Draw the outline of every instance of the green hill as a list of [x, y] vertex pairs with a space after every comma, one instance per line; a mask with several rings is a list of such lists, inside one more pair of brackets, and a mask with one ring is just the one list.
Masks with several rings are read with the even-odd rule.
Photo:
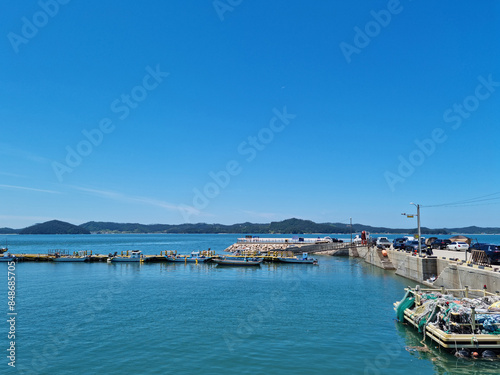
[[2, 228], [0, 228], [0, 234], [16, 234], [20, 231], [18, 230], [6, 227]]
[[19, 234], [90, 234], [90, 231], [84, 228], [69, 223], [56, 220], [52, 220], [44, 223], [34, 225], [23, 229], [19, 231]]
[[[230, 234], [236, 233], [247, 234], [349, 234], [351, 230], [350, 225], [345, 223], [316, 223], [310, 220], [293, 218], [269, 223], [253, 223], [247, 222], [228, 225], [220, 224], [194, 223], [176, 224], [150, 224], [130, 223], [100, 222], [90, 221], [79, 226], [56, 220], [34, 225], [20, 230], [9, 228], [0, 228], [0, 234], [79, 234], [102, 233], [152, 233], [193, 234], [225, 233]], [[423, 235], [479, 234], [500, 234], [500, 228], [491, 227], [485, 228], [473, 226], [461, 228], [450, 228], [432, 229], [425, 227], [420, 228]], [[360, 224], [353, 224], [352, 233], [365, 232], [387, 234], [414, 234], [418, 232], [416, 228], [409, 229], [378, 227]]]
[[[351, 232], [350, 224], [341, 223], [316, 223], [312, 221], [294, 218], [286, 220], [262, 224], [248, 222], [230, 225], [201, 223], [173, 225], [165, 224], [153, 224], [149, 225], [133, 223], [95, 222], [94, 221], [82, 224], [81, 227], [95, 233], [182, 233], [193, 234], [197, 233], [201, 234], [206, 233], [241, 233], [264, 234], [347, 234]], [[381, 227], [376, 227], [359, 224], [353, 224], [353, 232], [359, 232], [363, 230], [373, 233], [392, 233], [399, 234], [416, 233], [417, 229], [397, 229]], [[422, 233], [429, 234], [450, 234], [450, 231], [443, 229], [436, 229], [422, 228]]]

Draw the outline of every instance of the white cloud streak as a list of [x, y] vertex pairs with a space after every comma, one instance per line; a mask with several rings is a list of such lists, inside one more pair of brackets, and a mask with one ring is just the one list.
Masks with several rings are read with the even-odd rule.
[[53, 194], [62, 194], [61, 192], [50, 190], [35, 188], [21, 186], [11, 185], [0, 184], [0, 188], [6, 189], [17, 190], [21, 190], [39, 192]]
[[191, 214], [196, 215], [200, 215], [200, 211], [193, 207], [187, 206], [182, 206], [178, 205], [168, 202], [151, 198], [138, 196], [131, 196], [123, 194], [118, 192], [106, 190], [102, 190], [75, 186], [69, 186], [82, 192], [101, 197], [124, 202], [133, 203], [139, 203], [162, 208], [171, 211], [177, 212], [189, 210]]

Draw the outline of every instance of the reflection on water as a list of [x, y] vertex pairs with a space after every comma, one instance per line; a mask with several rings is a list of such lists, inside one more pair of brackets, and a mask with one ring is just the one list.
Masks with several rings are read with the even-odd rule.
[[417, 348], [423, 347], [422, 341], [422, 335], [415, 329], [408, 325], [404, 325], [395, 321], [396, 328], [398, 335], [404, 339], [407, 350], [416, 358], [422, 360], [430, 361], [434, 366], [436, 374], [444, 375], [455, 374], [479, 375], [488, 374], [498, 374], [500, 371], [500, 361], [498, 360], [456, 358], [453, 354], [448, 353], [446, 350], [442, 349], [433, 341], [427, 338], [425, 343], [429, 351], [422, 351]]

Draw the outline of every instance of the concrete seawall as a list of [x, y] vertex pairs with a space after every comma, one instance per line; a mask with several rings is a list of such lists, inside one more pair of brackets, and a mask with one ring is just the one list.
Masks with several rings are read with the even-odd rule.
[[403, 251], [391, 250], [387, 250], [387, 257], [383, 257], [380, 250], [372, 247], [363, 246], [351, 249], [349, 256], [359, 257], [364, 259], [368, 263], [387, 270], [394, 270], [395, 274], [417, 282], [424, 285], [437, 288], [443, 287], [447, 289], [461, 289], [468, 285], [471, 289], [482, 289], [485, 285], [487, 290], [492, 292], [500, 291], [500, 267], [484, 267], [471, 264], [459, 260], [434, 256], [432, 257], [419, 257]]

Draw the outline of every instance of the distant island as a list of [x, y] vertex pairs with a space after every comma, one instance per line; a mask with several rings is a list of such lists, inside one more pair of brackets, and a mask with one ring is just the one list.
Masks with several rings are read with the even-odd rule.
[[[215, 233], [232, 234], [240, 233], [257, 234], [350, 234], [352, 229], [349, 224], [341, 223], [317, 223], [307, 220], [292, 218], [286, 220], [262, 224], [248, 222], [230, 225], [199, 223], [189, 224], [191, 223], [173, 225], [169, 224], [149, 224], [129, 223], [99, 222], [91, 221], [78, 226], [58, 220], [54, 220], [32, 226], [22, 229], [0, 228], [0, 234], [91, 234], [134, 233], [149, 234], [160, 233], [183, 234], [211, 234]], [[478, 234], [500, 234], [500, 227], [482, 227], [470, 226], [459, 228], [446, 228], [434, 229], [422, 227], [421, 232], [426, 235]], [[352, 233], [358, 233], [362, 231], [385, 234], [410, 234], [418, 232], [416, 228], [410, 229], [379, 227], [360, 224], [353, 224]]]
[[65, 222], [56, 220], [52, 220], [44, 223], [38, 224], [19, 230], [18, 234], [24, 235], [29, 234], [90, 234], [90, 231], [80, 226], [78, 226]]

